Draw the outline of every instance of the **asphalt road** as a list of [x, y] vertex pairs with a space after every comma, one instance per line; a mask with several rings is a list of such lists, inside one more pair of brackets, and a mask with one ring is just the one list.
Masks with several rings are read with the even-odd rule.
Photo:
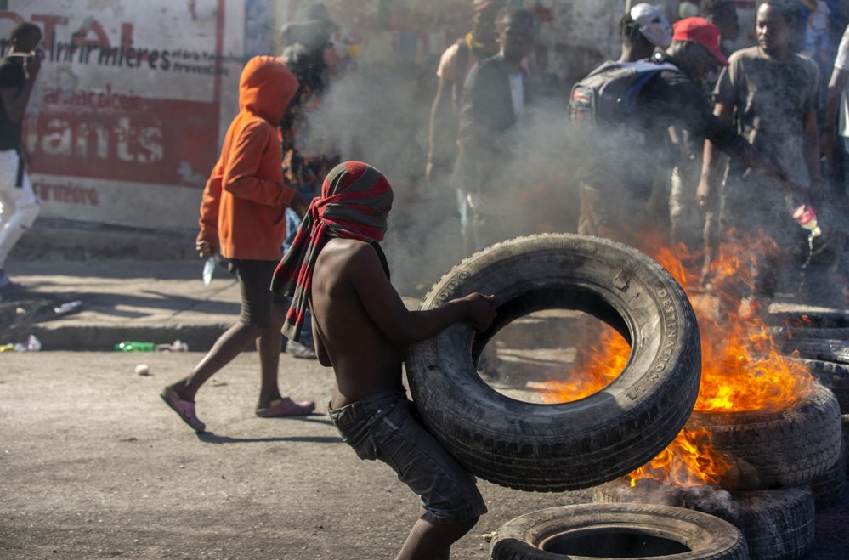
[[[159, 400], [159, 389], [188, 371], [201, 354], [40, 353], [0, 355], [0, 558], [86, 560], [109, 558], [156, 559], [390, 559], [395, 555], [417, 515], [417, 500], [383, 463], [362, 462], [341, 442], [323, 414], [332, 381], [331, 373], [312, 362], [282, 357], [282, 385], [299, 397], [316, 399], [321, 413], [304, 419], [258, 419], [253, 413], [258, 385], [257, 355], [243, 354], [198, 394], [198, 413], [212, 433], [198, 437]], [[453, 559], [488, 559], [487, 535], [515, 516], [548, 507], [589, 501], [589, 491], [553, 494], [523, 493], [480, 482], [490, 513], [454, 547]], [[845, 493], [838, 506], [817, 515], [817, 544], [806, 560], [845, 560], [849, 555], [849, 498]], [[136, 364], [149, 363], [152, 375], [145, 378], [134, 373]]]

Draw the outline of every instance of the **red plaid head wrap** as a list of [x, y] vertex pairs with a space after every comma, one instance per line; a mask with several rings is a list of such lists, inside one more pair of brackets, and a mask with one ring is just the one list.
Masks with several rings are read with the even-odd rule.
[[282, 331], [291, 341], [299, 340], [310, 293], [314, 266], [320, 252], [330, 237], [336, 237], [371, 242], [381, 242], [387, 229], [387, 218], [393, 202], [393, 190], [382, 172], [361, 161], [349, 161], [340, 164], [330, 171], [323, 184], [321, 196], [312, 201], [290, 249], [276, 268], [270, 289], [281, 295], [293, 298]]

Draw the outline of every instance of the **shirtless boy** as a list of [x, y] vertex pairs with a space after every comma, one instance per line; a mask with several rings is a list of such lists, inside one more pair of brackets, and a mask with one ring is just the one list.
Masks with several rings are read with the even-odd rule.
[[283, 333], [297, 341], [306, 304], [312, 312], [314, 340], [320, 363], [335, 370], [336, 382], [329, 405], [331, 421], [362, 460], [382, 460], [394, 468], [400, 479], [419, 495], [424, 509], [395, 560], [448, 560], [450, 546], [470, 530], [487, 509], [473, 479], [420, 424], [402, 385], [402, 359], [408, 345], [434, 336], [454, 323], [465, 323], [480, 331], [486, 329], [495, 317], [493, 298], [474, 293], [429, 311], [408, 311], [390, 282], [386, 260], [378, 244], [383, 238], [393, 197], [389, 183], [379, 171], [361, 162], [344, 162], [331, 171], [324, 182], [321, 196], [313, 201], [292, 247], [275, 272], [274, 290], [294, 297]]

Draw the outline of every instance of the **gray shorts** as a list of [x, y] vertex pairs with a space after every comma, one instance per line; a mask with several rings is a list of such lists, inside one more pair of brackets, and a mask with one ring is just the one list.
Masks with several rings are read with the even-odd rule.
[[393, 468], [401, 481], [419, 496], [426, 511], [422, 518], [433, 523], [450, 524], [465, 522], [477, 518], [488, 511], [472, 476], [439, 444], [417, 419], [413, 403], [401, 391], [387, 391], [372, 395], [336, 410], [329, 409], [330, 419], [342, 436], [343, 440], [351, 446], [362, 460], [381, 460]]

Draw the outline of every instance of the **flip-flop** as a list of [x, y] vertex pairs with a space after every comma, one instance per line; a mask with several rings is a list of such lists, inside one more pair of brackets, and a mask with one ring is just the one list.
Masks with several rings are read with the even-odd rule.
[[269, 407], [256, 410], [256, 415], [260, 417], [269, 418], [276, 417], [299, 416], [306, 416], [311, 414], [315, 408], [315, 403], [311, 401], [293, 401], [290, 397], [272, 400]]
[[168, 406], [174, 410], [183, 421], [197, 432], [201, 433], [205, 432], [205, 424], [196, 417], [195, 410], [195, 403], [184, 400], [180, 398], [174, 389], [170, 387], [166, 387], [162, 391], [160, 395], [162, 399]]

